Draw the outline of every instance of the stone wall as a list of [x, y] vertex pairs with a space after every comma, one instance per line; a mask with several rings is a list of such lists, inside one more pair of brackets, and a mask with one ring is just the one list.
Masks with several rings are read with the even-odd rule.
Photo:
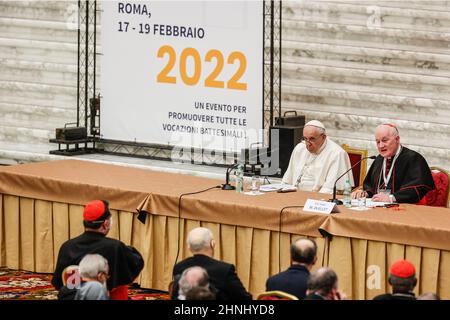
[[[373, 132], [377, 124], [388, 121], [398, 124], [404, 144], [422, 153], [431, 165], [438, 165], [450, 170], [450, 1], [303, 1], [283, 1], [282, 111], [296, 109], [311, 119], [319, 119], [325, 123], [330, 137], [341, 143], [346, 143], [353, 147], [369, 149], [369, 154], [376, 154]], [[9, 157], [13, 151], [26, 151], [29, 158], [35, 153], [39, 159], [57, 146], [48, 143], [48, 139], [54, 137], [54, 129], [76, 119], [77, 51], [77, 33], [71, 24], [77, 1], [0, 1], [0, 158]]]
[[369, 154], [377, 154], [373, 134], [375, 127], [382, 122], [394, 122], [399, 128], [402, 142], [409, 147], [422, 153], [430, 164], [450, 169], [450, 1], [304, 1], [283, 1], [282, 71], [282, 110], [296, 110], [306, 115], [307, 120], [318, 119], [326, 125], [329, 135], [339, 143], [346, 143], [353, 147], [369, 149]]
[[56, 145], [52, 145], [48, 143], [49, 138], [54, 138], [56, 127], [62, 127], [65, 123], [76, 121], [77, 85], [77, 31], [68, 23], [73, 17], [74, 11], [77, 7], [77, 1], [0, 1], [0, 150], [16, 151], [27, 151], [31, 153], [43, 153], [48, 154], [49, 150], [56, 149]]

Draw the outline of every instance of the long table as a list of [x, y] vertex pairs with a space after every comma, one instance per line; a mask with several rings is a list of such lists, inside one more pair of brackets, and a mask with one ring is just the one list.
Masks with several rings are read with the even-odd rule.
[[[166, 290], [171, 280], [171, 271], [179, 250], [179, 260], [190, 255], [185, 240], [187, 233], [196, 226], [205, 226], [212, 230], [217, 243], [214, 257], [235, 264], [239, 276], [247, 289], [255, 295], [265, 290], [265, 282], [268, 277], [289, 266], [289, 244], [300, 236], [314, 238], [318, 244], [318, 261], [316, 266], [331, 266], [338, 274], [340, 287], [353, 299], [369, 299], [390, 289], [387, 281], [389, 266], [398, 259], [406, 258], [416, 265], [418, 280], [416, 293], [436, 292], [446, 299], [450, 299], [450, 209], [401, 204], [399, 210], [380, 208], [359, 212], [340, 207], [341, 213], [330, 215], [306, 212], [299, 208], [306, 200], [328, 198], [324, 194], [305, 192], [283, 193], [268, 193], [261, 196], [250, 196], [216, 188], [203, 193], [179, 196], [220, 185], [222, 181], [186, 175], [166, 173], [87, 161], [71, 160], [56, 161], [25, 164], [0, 168], [0, 265], [16, 269], [23, 269], [38, 272], [52, 272], [60, 246], [65, 241], [83, 232], [82, 219], [83, 205], [93, 199], [109, 200], [115, 222], [109, 235], [137, 248], [144, 255], [145, 267], [137, 281], [142, 287]], [[145, 224], [137, 219], [139, 212], [147, 214]]]

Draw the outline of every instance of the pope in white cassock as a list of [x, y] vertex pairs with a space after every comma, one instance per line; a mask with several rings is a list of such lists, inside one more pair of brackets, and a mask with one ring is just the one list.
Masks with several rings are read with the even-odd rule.
[[[347, 153], [338, 144], [327, 138], [325, 128], [321, 121], [313, 120], [305, 124], [303, 131], [303, 141], [296, 146], [293, 151], [290, 160], [288, 168], [282, 179], [283, 183], [294, 185], [300, 190], [333, 194], [334, 183], [338, 177], [351, 167], [350, 161]], [[351, 185], [354, 187], [352, 171], [350, 170], [347, 175], [343, 176], [337, 183], [337, 190], [343, 190], [345, 182], [348, 179]]]

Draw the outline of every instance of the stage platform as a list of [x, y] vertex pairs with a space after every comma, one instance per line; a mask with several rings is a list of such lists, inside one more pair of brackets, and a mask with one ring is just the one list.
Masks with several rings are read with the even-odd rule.
[[[255, 295], [265, 290], [265, 280], [270, 276], [290, 266], [289, 245], [293, 239], [303, 236], [314, 238], [318, 244], [318, 261], [315, 267], [330, 266], [337, 272], [341, 288], [353, 299], [369, 299], [388, 290], [387, 278], [389, 267], [396, 260], [405, 258], [413, 262], [417, 269], [418, 283], [415, 293], [436, 292], [444, 299], [450, 299], [450, 209], [401, 204], [400, 210], [380, 208], [359, 212], [340, 207], [342, 213], [329, 215], [305, 212], [300, 208], [289, 208], [280, 213], [285, 206], [300, 206], [308, 199], [325, 199], [327, 195], [309, 192], [279, 193], [268, 193], [261, 196], [250, 196], [216, 188], [201, 194], [183, 196], [180, 207], [180, 195], [220, 185], [224, 179], [208, 179], [185, 174], [162, 172], [73, 159], [0, 167], [0, 265], [15, 269], [22, 269], [39, 272], [52, 272], [60, 246], [65, 241], [78, 235], [83, 231], [82, 222], [83, 205], [94, 198], [107, 198], [110, 202], [115, 223], [110, 235], [136, 247], [144, 255], [145, 267], [137, 281], [142, 287], [167, 290], [178, 249], [180, 260], [190, 255], [185, 242], [186, 235], [194, 227], [203, 226], [211, 229], [217, 241], [215, 257], [236, 265], [236, 269], [246, 288]], [[145, 223], [137, 219], [139, 212], [145, 214]]]

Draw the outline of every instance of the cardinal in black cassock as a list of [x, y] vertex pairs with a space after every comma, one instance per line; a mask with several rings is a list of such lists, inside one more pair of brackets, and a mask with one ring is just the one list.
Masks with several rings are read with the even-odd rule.
[[363, 188], [367, 196], [372, 198], [375, 201], [381, 201], [403, 203], [419, 203], [426, 194], [435, 187], [430, 168], [422, 155], [401, 145], [397, 127], [392, 124], [384, 124], [377, 127], [375, 136], [378, 150], [380, 154], [372, 164], [364, 181]]
[[86, 204], [83, 215], [85, 232], [77, 237], [67, 241], [61, 246], [52, 281], [52, 285], [59, 290], [63, 287], [62, 274], [63, 270], [70, 265], [78, 265], [81, 260], [85, 255], [94, 253], [102, 255], [108, 262], [110, 270], [110, 276], [107, 282], [108, 289], [113, 300], [127, 299], [127, 285], [131, 283], [139, 274], [143, 268], [144, 264], [142, 256], [135, 248], [126, 245], [118, 240], [106, 237], [112, 225], [112, 217], [109, 210], [107, 201], [103, 200], [96, 200]]

